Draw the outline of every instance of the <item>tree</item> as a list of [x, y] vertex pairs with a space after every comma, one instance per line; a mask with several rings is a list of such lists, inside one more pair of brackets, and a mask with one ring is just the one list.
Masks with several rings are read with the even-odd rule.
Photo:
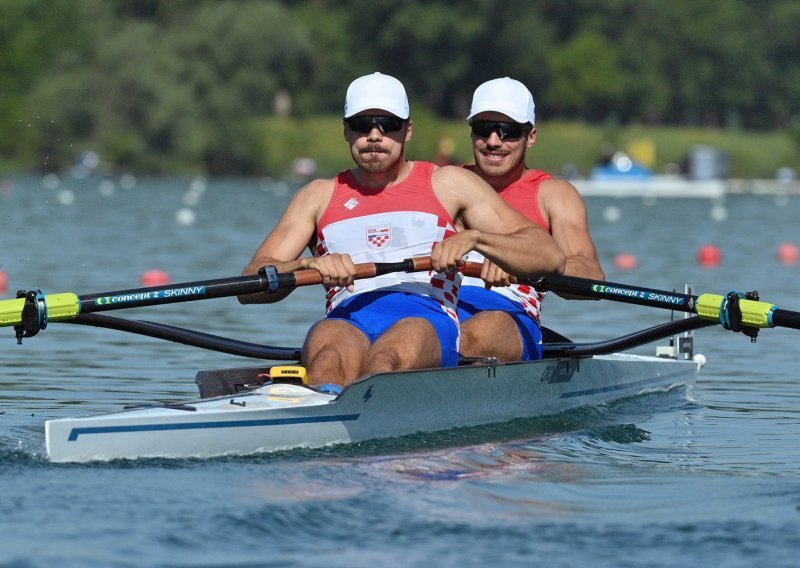
[[626, 87], [629, 81], [626, 71], [622, 66], [616, 49], [602, 37], [592, 32], [576, 36], [550, 52], [549, 63], [551, 74], [551, 81], [544, 93], [544, 101], [551, 107], [563, 115], [577, 116], [591, 120], [600, 120], [604, 117], [614, 113], [623, 99]]

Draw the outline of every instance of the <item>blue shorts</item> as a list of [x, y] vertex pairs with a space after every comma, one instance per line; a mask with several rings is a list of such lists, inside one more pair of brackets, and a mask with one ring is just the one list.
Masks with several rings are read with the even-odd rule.
[[441, 349], [441, 367], [453, 367], [458, 365], [459, 328], [456, 323], [443, 309], [438, 300], [422, 295], [396, 291], [375, 291], [359, 294], [351, 297], [335, 308], [326, 316], [327, 320], [342, 320], [351, 324], [364, 333], [372, 343], [392, 325], [402, 319], [412, 317], [425, 319], [432, 325], [438, 337]]
[[542, 333], [539, 325], [524, 309], [522, 305], [507, 298], [497, 293], [479, 286], [461, 286], [459, 291], [458, 302], [458, 311], [459, 321], [463, 323], [478, 312], [487, 310], [507, 312], [515, 322], [522, 338], [523, 349], [522, 360], [542, 359]]

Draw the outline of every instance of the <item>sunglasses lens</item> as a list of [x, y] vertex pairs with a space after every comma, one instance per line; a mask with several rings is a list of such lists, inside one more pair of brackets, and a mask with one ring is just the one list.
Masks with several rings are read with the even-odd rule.
[[494, 129], [495, 123], [487, 122], [473, 122], [471, 125], [472, 130], [472, 134], [481, 137], [490, 137]]
[[369, 133], [375, 126], [383, 133], [396, 132], [403, 128], [405, 121], [397, 117], [381, 115], [371, 116], [368, 115], [348, 118], [346, 121], [350, 129], [356, 132]]
[[496, 122], [476, 121], [471, 124], [473, 134], [480, 137], [486, 138], [490, 137], [493, 132], [497, 132], [501, 140], [515, 140], [521, 138], [528, 130], [526, 126], [518, 123], [510, 122]]

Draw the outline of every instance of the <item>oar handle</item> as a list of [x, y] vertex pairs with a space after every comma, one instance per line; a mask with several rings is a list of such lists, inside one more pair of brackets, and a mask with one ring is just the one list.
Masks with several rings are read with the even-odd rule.
[[[396, 262], [357, 264], [355, 279], [364, 279], [397, 272], [415, 272], [431, 270], [430, 257], [419, 257]], [[322, 284], [322, 278], [319, 272], [313, 269], [304, 269], [290, 273], [278, 274], [280, 288], [294, 287], [318, 284]]]

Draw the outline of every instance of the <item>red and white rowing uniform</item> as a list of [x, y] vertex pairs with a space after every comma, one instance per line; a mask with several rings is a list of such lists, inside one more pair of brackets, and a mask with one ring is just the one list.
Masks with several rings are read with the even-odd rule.
[[[395, 262], [410, 258], [428, 256], [434, 244], [455, 233], [453, 220], [435, 195], [431, 180], [435, 165], [428, 162], [415, 161], [408, 176], [398, 183], [379, 189], [373, 189], [361, 186], [350, 170], [339, 173], [335, 178], [333, 194], [317, 225], [315, 255], [320, 256], [331, 253], [349, 254], [354, 263]], [[461, 274], [445, 275], [431, 271], [411, 273], [398, 272], [373, 278], [355, 280], [353, 293], [344, 288], [332, 287], [327, 290], [326, 312], [330, 311], [352, 296], [375, 290], [408, 292], [428, 296], [437, 300], [443, 309], [457, 324], [456, 301], [461, 279]]]
[[[539, 170], [529, 170], [518, 180], [497, 192], [500, 197], [546, 231], [550, 233], [550, 227], [539, 208], [538, 201], [539, 188], [541, 183], [554, 178], [549, 174]], [[541, 303], [544, 297], [544, 293], [536, 291], [531, 285], [512, 285], [507, 287], [493, 287], [491, 290], [522, 306], [525, 312], [529, 315], [538, 323], [541, 309]], [[485, 284], [480, 278], [465, 277], [462, 286], [473, 286], [485, 288]], [[473, 262], [483, 262], [485, 257], [476, 251], [471, 251], [466, 259]], [[474, 170], [474, 166], [466, 166], [469, 170]]]

